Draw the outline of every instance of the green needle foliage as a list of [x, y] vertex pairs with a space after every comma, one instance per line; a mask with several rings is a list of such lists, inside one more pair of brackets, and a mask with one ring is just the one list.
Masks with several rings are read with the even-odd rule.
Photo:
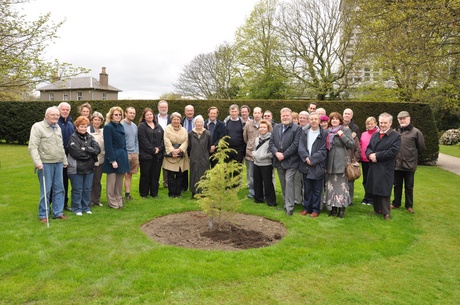
[[239, 199], [238, 194], [242, 187], [242, 180], [243, 165], [234, 160], [228, 160], [228, 154], [232, 152], [237, 152], [233, 149], [229, 148], [227, 140], [228, 136], [224, 136], [219, 142], [215, 153], [211, 158], [218, 163], [212, 168], [207, 170], [203, 178], [199, 181], [197, 185], [203, 192], [196, 197], [199, 199], [198, 203], [200, 207], [209, 217], [209, 228], [213, 229], [215, 219], [217, 219], [218, 229], [220, 229], [222, 222], [228, 219], [233, 213], [237, 211], [241, 204], [241, 199]]

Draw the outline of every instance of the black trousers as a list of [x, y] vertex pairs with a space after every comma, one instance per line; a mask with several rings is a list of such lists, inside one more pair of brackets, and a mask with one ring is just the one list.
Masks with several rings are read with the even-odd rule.
[[272, 165], [264, 166], [258, 166], [254, 164], [253, 172], [254, 188], [254, 194], [255, 194], [254, 198], [256, 202], [262, 202], [266, 201], [268, 205], [272, 206], [276, 205], [276, 197], [272, 177], [273, 167]]
[[392, 204], [396, 207], [400, 207], [402, 203], [402, 197], [403, 185], [404, 183], [405, 201], [405, 208], [413, 208], [413, 195], [414, 181], [415, 171], [403, 171], [395, 170], [394, 175], [394, 199]]
[[140, 196], [145, 197], [149, 195], [153, 197], [158, 196], [159, 182], [160, 175], [162, 166], [162, 160], [163, 159], [159, 160], [155, 158], [151, 160], [140, 160], [140, 175], [139, 190]]
[[182, 185], [182, 172], [180, 169], [178, 172], [167, 170], [168, 184], [168, 191], [169, 191], [168, 195], [176, 197], [181, 195]]

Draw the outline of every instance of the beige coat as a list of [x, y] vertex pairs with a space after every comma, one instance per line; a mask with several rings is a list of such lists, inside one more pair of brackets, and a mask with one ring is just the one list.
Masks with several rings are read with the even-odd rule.
[[28, 149], [35, 166], [41, 165], [44, 163], [56, 163], [63, 162], [64, 166], [68, 165], [63, 145], [63, 141], [61, 129], [57, 123], [53, 129], [45, 119], [43, 121], [35, 123], [31, 128]]
[[170, 124], [165, 127], [164, 133], [164, 137], [165, 153], [167, 154], [171, 153], [174, 149], [172, 144], [180, 144], [180, 149], [183, 153], [183, 157], [181, 158], [165, 157], [163, 160], [163, 167], [164, 169], [176, 172], [182, 171], [189, 170], [189, 159], [187, 154], [188, 140], [188, 134], [185, 128], [181, 127], [178, 131], [174, 130], [173, 126]]

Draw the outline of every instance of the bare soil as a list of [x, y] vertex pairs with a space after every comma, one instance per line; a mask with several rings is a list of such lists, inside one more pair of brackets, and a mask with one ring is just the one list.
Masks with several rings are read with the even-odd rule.
[[278, 242], [286, 235], [287, 231], [282, 223], [265, 218], [261, 216], [238, 213], [234, 214], [229, 221], [223, 222], [218, 230], [216, 223], [211, 231], [208, 227], [208, 216], [202, 211], [187, 212], [172, 214], [156, 218], [142, 225], [141, 228], [149, 237], [156, 241], [164, 244], [190, 248], [209, 250], [224, 250], [228, 251], [255, 248], [266, 247]]

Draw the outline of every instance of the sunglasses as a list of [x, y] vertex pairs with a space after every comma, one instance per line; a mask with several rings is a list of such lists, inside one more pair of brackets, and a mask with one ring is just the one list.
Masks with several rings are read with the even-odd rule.
[[121, 116], [123, 114], [113, 114], [113, 116]]

